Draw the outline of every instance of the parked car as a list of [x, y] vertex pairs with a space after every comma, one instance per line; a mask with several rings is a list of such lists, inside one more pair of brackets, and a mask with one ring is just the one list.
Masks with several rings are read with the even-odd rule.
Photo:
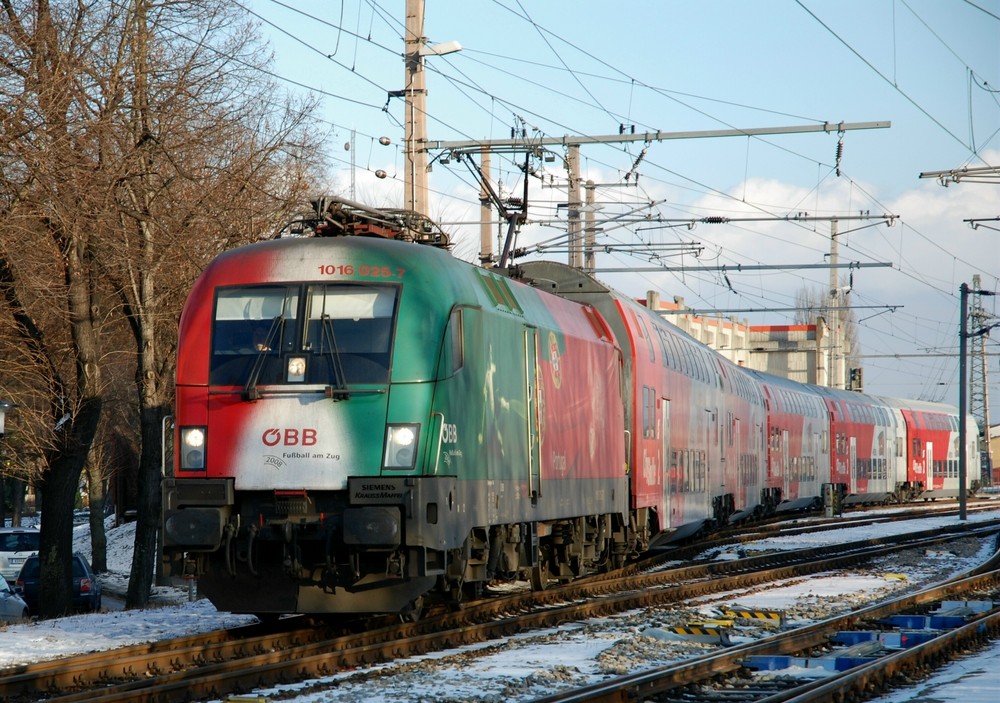
[[39, 547], [40, 533], [37, 528], [7, 527], [0, 529], [0, 574], [9, 582], [13, 582], [19, 573], [25, 560], [33, 554], [37, 554]]
[[[73, 609], [77, 611], [94, 612], [101, 610], [102, 589], [100, 582], [83, 556], [77, 553], [73, 555], [72, 577], [73, 581]], [[39, 557], [35, 555], [27, 558], [15, 583], [15, 588], [27, 604], [31, 615], [38, 612], [40, 565]]]
[[11, 587], [7, 580], [0, 574], [0, 621], [17, 621], [29, 618], [29, 609], [26, 603]]

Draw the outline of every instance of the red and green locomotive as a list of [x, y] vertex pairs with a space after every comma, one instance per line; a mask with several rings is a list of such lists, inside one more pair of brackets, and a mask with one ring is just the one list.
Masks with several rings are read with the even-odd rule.
[[629, 492], [621, 386], [621, 353], [602, 317], [593, 308], [562, 299], [457, 260], [440, 248], [387, 239], [351, 236], [276, 239], [223, 253], [205, 270], [190, 295], [181, 319], [176, 391], [175, 461], [163, 488], [163, 539], [166, 574], [198, 576], [199, 590], [224, 610], [258, 613], [406, 612], [429, 593], [455, 599], [497, 577], [531, 578], [538, 586], [622, 563], [635, 546], [628, 543]]

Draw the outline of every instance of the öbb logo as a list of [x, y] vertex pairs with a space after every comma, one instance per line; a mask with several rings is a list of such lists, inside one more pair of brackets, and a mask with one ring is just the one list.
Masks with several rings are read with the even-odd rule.
[[271, 447], [281, 444], [284, 446], [312, 446], [316, 444], [317, 440], [317, 430], [310, 428], [304, 428], [300, 430], [295, 428], [287, 428], [283, 429], [275, 428], [267, 428], [262, 435], [262, 440], [265, 445]]

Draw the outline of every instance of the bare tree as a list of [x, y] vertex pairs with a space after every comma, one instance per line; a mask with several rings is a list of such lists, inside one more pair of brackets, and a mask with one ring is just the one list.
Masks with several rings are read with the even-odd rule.
[[[79, 112], [85, 105], [80, 85], [72, 76], [85, 48], [82, 42], [62, 40], [81, 31], [80, 17], [55, 15], [46, 0], [38, 0], [31, 11], [17, 11], [8, 0], [4, 0], [3, 33], [7, 50], [4, 54], [8, 73], [4, 76], [5, 126], [18, 137], [8, 142], [22, 168], [14, 170], [14, 180], [7, 185], [8, 223], [11, 229], [51, 258], [55, 267], [45, 279], [59, 286], [58, 299], [66, 328], [61, 333], [46, 334], [45, 323], [54, 321], [51, 309], [38, 309], [25, 297], [24, 273], [45, 270], [45, 262], [21, 252], [15, 281], [8, 274], [6, 295], [22, 342], [40, 362], [40, 380], [49, 387], [47, 410], [51, 432], [43, 455], [46, 469], [37, 481], [45, 512], [41, 528], [40, 611], [47, 616], [70, 610], [72, 522], [80, 475], [100, 418], [102, 380], [92, 294], [92, 227], [100, 225], [99, 209], [100, 189], [93, 189], [94, 156], [87, 132], [79, 128]], [[13, 272], [15, 243], [4, 241], [5, 271]]]
[[4, 323], [15, 333], [20, 345], [3, 349], [23, 360], [24, 375], [19, 400], [44, 468], [36, 478], [42, 497], [42, 614], [54, 614], [67, 609], [73, 509], [82, 470], [91, 451], [108, 388], [118, 383], [102, 374], [123, 348], [111, 346], [127, 328], [133, 348], [128, 366], [133, 369], [140, 453], [136, 493], [138, 523], [127, 605], [142, 606], [148, 599], [157, 551], [161, 424], [171, 400], [177, 316], [188, 286], [208, 260], [225, 247], [270, 235], [308, 188], [306, 156], [316, 153], [318, 138], [310, 132], [312, 104], [296, 105], [274, 99], [277, 91], [260, 80], [264, 58], [251, 27], [234, 15], [232, 6], [203, 0], [132, 0], [126, 4], [40, 0], [17, 7], [11, 0], [0, 0], [0, 47], [4, 52], [0, 85], [0, 130], [11, 151], [0, 156], [0, 290]]
[[[135, 0], [127, 43], [133, 80], [132, 105], [116, 134], [125, 141], [119, 147], [127, 156], [116, 193], [124, 240], [131, 250], [130, 257], [108, 257], [107, 262], [135, 336], [138, 358], [138, 389], [142, 452], [138, 476], [138, 527], [127, 601], [129, 607], [145, 604], [152, 583], [160, 502], [159, 485], [161, 424], [172, 396], [176, 319], [184, 293], [206, 262], [222, 249], [270, 235], [270, 219], [303, 198], [307, 184], [288, 153], [316, 149], [317, 139], [309, 133], [311, 104], [298, 106], [273, 101], [274, 88], [260, 80], [261, 57], [251, 28], [236, 21], [229, 6], [192, 1], [186, 7]], [[179, 28], [199, 28], [196, 42]]]

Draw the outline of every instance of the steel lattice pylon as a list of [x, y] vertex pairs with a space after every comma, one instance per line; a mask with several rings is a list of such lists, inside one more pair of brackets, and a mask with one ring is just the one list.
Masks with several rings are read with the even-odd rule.
[[990, 455], [989, 432], [990, 423], [989, 412], [987, 372], [985, 345], [987, 334], [978, 334], [974, 332], [988, 328], [994, 316], [983, 310], [980, 292], [980, 276], [974, 275], [972, 285], [972, 296], [969, 313], [969, 329], [973, 331], [971, 335], [969, 393], [969, 412], [975, 419], [979, 428], [980, 436], [981, 478], [984, 485], [992, 485], [992, 459]]

